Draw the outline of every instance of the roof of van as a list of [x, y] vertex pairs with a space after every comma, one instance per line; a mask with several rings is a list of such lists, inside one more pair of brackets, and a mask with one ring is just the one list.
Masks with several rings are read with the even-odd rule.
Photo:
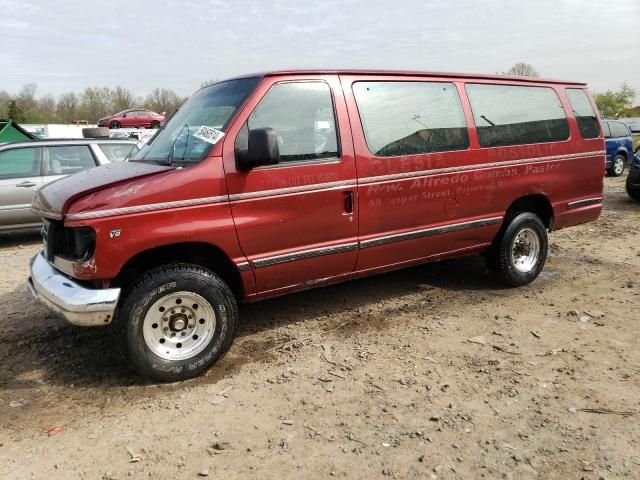
[[297, 70], [278, 70], [242, 75], [233, 78], [265, 77], [272, 76], [297, 75], [330, 74], [351, 75], [370, 75], [393, 76], [416, 76], [473, 79], [506, 80], [520, 82], [550, 83], [557, 84], [565, 84], [586, 86], [585, 82], [568, 81], [536, 77], [529, 77], [506, 75], [478, 74], [464, 73], [414, 71], [388, 70], [345, 69], [344, 69], [301, 69]]

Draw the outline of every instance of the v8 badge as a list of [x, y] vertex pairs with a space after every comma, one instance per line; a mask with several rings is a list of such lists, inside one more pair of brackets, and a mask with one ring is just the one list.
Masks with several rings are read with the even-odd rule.
[[111, 230], [109, 233], [110, 238], [113, 239], [119, 237], [121, 234], [121, 230], [119, 229], [115, 229], [117, 230]]

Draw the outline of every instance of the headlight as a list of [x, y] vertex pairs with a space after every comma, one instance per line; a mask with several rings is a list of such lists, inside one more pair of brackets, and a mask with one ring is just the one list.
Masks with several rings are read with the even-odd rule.
[[95, 249], [95, 232], [92, 228], [86, 227], [80, 227], [76, 228], [64, 228], [64, 240], [62, 243], [62, 249], [61, 256], [67, 259], [78, 263], [82, 263], [89, 259], [93, 256]]

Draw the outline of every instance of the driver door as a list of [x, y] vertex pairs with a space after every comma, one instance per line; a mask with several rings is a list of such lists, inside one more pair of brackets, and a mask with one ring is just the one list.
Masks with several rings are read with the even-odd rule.
[[[357, 228], [356, 173], [352, 141], [344, 99], [337, 77], [325, 76], [266, 77], [225, 137], [223, 157], [232, 211], [241, 247], [255, 274], [258, 293], [283, 291], [343, 276], [353, 271], [357, 256]], [[242, 171], [237, 168], [234, 152], [248, 129], [272, 128], [277, 132], [281, 163]]]

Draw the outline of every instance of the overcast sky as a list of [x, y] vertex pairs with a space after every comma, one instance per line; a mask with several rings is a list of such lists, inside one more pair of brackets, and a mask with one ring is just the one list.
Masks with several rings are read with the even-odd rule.
[[24, 83], [36, 82], [39, 94], [79, 91], [88, 86], [123, 86], [142, 96], [157, 87], [168, 87], [183, 95], [190, 95], [203, 81], [270, 69], [322, 67], [369, 68], [491, 73], [505, 71], [518, 61], [532, 64], [542, 76], [588, 82], [592, 91], [615, 89], [625, 80], [639, 92], [636, 103], [640, 102], [640, 0], [541, 0], [522, 2], [491, 0], [339, 0], [287, 1], [159, 0], [99, 1], [77, 0], [0, 0], [0, 88], [16, 94]]

